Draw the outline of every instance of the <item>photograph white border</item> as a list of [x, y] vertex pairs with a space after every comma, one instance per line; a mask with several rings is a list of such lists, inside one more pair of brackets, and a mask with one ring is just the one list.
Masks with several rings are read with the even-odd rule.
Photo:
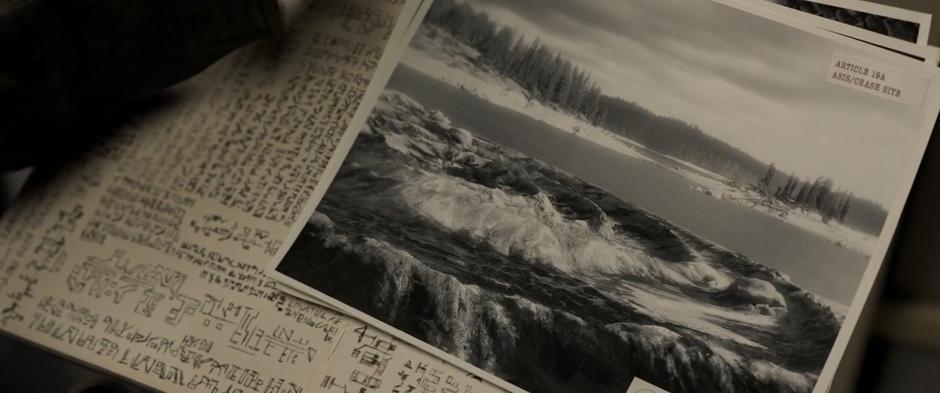
[[930, 65], [937, 66], [940, 62], [940, 48], [932, 46], [928, 46], [924, 58], [924, 62]]
[[818, 3], [855, 10], [871, 14], [884, 16], [916, 23], [920, 26], [920, 31], [917, 32], [917, 45], [926, 46], [927, 42], [930, 37], [930, 29], [933, 22], [933, 15], [925, 12], [915, 11], [903, 8], [861, 0], [811, 0]]
[[[813, 393], [823, 393], [828, 392], [867, 301], [882, 268], [902, 212], [917, 173], [937, 118], [937, 113], [925, 110], [921, 128], [922, 139], [911, 157], [910, 169], [903, 174], [899, 195], [890, 207], [889, 214], [885, 222], [885, 229], [881, 234], [873, 254], [870, 258], [864, 274], [825, 364], [820, 373]], [[805, 30], [817, 35], [828, 36], [838, 42], [864, 50], [875, 57], [880, 57], [888, 61], [893, 61], [902, 66], [909, 66], [915, 73], [919, 67], [925, 76], [929, 76], [930, 83], [922, 108], [934, 108], [940, 111], [940, 86], [938, 86], [938, 70], [936, 66], [936, 49], [926, 48], [935, 54], [924, 57], [928, 60], [921, 64], [913, 59], [900, 56], [887, 50], [871, 46], [836, 33]], [[774, 12], [760, 7], [754, 7], [755, 3], [742, 0], [711, 0], [774, 20]], [[791, 26], [805, 29], [805, 19], [826, 19], [793, 10], [801, 16], [790, 20]], [[785, 21], [780, 22], [790, 24]]]
[[809, 0], [818, 3], [878, 15], [911, 22], [919, 24], [918, 38], [916, 44], [922, 46], [927, 46], [932, 22], [932, 14], [916, 11], [906, 9], [862, 0]]
[[[835, 341], [812, 393], [826, 393], [878, 273], [885, 259], [889, 244], [895, 233], [901, 213], [912, 186], [933, 129], [937, 112], [926, 111], [920, 128], [921, 139], [910, 156], [907, 171], [903, 174], [897, 195], [889, 210], [889, 214], [872, 256], [868, 260], [868, 264]], [[268, 276], [290, 288], [287, 293], [307, 299], [311, 299], [350, 316], [448, 363], [465, 370], [498, 387], [513, 393], [526, 391], [498, 377], [321, 292], [277, 271], [277, 267], [284, 258], [290, 247], [282, 247], [265, 271]], [[805, 18], [786, 17], [762, 5], [763, 1], [710, 0], [717, 3], [744, 11], [752, 14], [859, 50], [876, 60], [882, 61], [921, 74], [931, 80], [922, 108], [932, 108], [940, 112], [940, 72], [938, 68], [836, 33], [823, 30]], [[367, 94], [323, 172], [320, 180], [302, 213], [303, 218], [311, 216], [326, 193], [358, 136], [380, 95], [384, 90], [384, 88]], [[384, 64], [377, 69], [372, 81], [388, 81], [398, 62], [392, 65]], [[293, 226], [285, 240], [285, 244], [293, 244], [307, 223], [306, 219]], [[411, 35], [418, 29], [409, 29], [407, 40], [402, 47], [393, 50], [403, 51], [410, 43]], [[790, 10], [813, 18], [826, 19], [796, 11]], [[420, 11], [421, 21], [428, 8], [426, 8]], [[821, 73], [819, 83], [826, 83]]]
[[770, 0], [738, 0], [758, 8], [764, 8], [787, 17], [794, 18], [832, 32], [923, 59], [928, 59], [936, 55], [927, 47], [932, 16], [928, 14], [856, 0], [808, 0], [823, 4], [846, 8], [912, 22], [919, 23], [918, 42], [914, 43], [891, 37], [875, 32], [777, 4]]

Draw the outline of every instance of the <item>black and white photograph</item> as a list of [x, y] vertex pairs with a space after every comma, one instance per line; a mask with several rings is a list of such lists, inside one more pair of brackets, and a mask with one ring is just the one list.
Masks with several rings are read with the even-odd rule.
[[886, 221], [904, 199], [925, 142], [925, 110], [827, 81], [836, 51], [865, 56], [857, 47], [708, 0], [436, 0], [325, 196], [276, 272], [529, 392], [623, 393], [635, 376], [673, 393], [813, 392], [867, 270], [884, 244]]
[[921, 24], [916, 21], [899, 19], [890, 16], [864, 12], [859, 10], [818, 1], [800, 0], [767, 0], [774, 3], [810, 14], [836, 21], [883, 35], [912, 43], [920, 43]]
[[761, 8], [804, 23], [813, 24], [824, 30], [828, 31], [933, 64], [937, 62], [937, 50], [928, 44], [931, 34], [932, 18], [931, 14], [890, 6], [879, 3], [857, 0], [762, 0], [758, 1], [745, 1], [746, 5]]

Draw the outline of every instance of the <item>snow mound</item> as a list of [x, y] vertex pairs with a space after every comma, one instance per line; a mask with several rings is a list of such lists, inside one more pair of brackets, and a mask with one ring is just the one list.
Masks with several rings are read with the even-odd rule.
[[703, 261], [695, 262], [675, 263], [664, 265], [664, 271], [671, 280], [678, 283], [714, 289], [725, 289], [730, 285], [733, 279], [727, 274], [720, 271], [710, 264]]
[[327, 230], [332, 230], [335, 226], [333, 222], [327, 215], [317, 212], [315, 212], [308, 221], [308, 224], [312, 225], [317, 228]]
[[[621, 377], [642, 376], [674, 391], [693, 391], [806, 393], [817, 377], [810, 372], [827, 356], [827, 335], [839, 331], [837, 322], [824, 308], [773, 270], [709, 243], [574, 176], [454, 127], [442, 113], [427, 109], [404, 94], [386, 93], [319, 210], [309, 221], [310, 237], [320, 240], [309, 247], [318, 263], [311, 269], [296, 257], [297, 269], [332, 295], [418, 338], [509, 380], [527, 382], [532, 391], [558, 391], [577, 386], [586, 391], [599, 391]], [[819, 341], [805, 343], [787, 334], [796, 329]], [[565, 378], [555, 378], [545, 370], [572, 370]]]
[[679, 334], [665, 327], [652, 325], [642, 325], [637, 328], [637, 332], [644, 337], [656, 344], [663, 344], [678, 341], [681, 337]]
[[727, 288], [719, 294], [719, 298], [730, 305], [748, 308], [766, 315], [776, 315], [786, 311], [786, 301], [783, 297], [770, 282], [754, 278], [740, 277]]
[[792, 392], [807, 392], [812, 390], [816, 382], [817, 378], [814, 374], [793, 372], [771, 363], [760, 361], [750, 363], [749, 370], [753, 376], [762, 382], [772, 381], [777, 384], [786, 386]]
[[416, 212], [452, 231], [467, 233], [474, 238], [482, 240], [502, 254], [518, 256], [530, 261], [550, 264], [564, 271], [572, 271], [585, 269], [610, 272], [623, 272], [643, 276], [649, 275], [655, 261], [635, 251], [607, 240], [587, 222], [582, 220], [569, 220], [559, 213], [545, 194], [541, 193], [531, 196], [514, 195], [497, 188], [491, 188], [454, 178], [426, 174], [402, 186], [398, 196], [408, 206]]
[[[521, 156], [475, 137], [465, 130], [450, 126], [450, 120], [438, 111], [428, 110], [405, 94], [392, 91], [382, 95], [378, 109], [370, 121], [369, 134], [382, 137], [386, 146], [418, 162], [423, 171], [408, 171], [392, 195], [382, 196], [388, 201], [397, 201], [411, 210], [453, 232], [465, 234], [488, 245], [504, 255], [518, 257], [529, 262], [549, 264], [566, 272], [595, 272], [618, 273], [646, 279], [665, 279], [679, 284], [719, 289], [727, 287], [732, 281], [727, 275], [707, 263], [668, 263], [644, 251], [642, 245], [618, 232], [615, 224], [597, 204], [582, 196], [556, 190], [543, 190], [534, 180], [541, 176], [539, 164], [526, 163]], [[562, 197], [561, 207], [555, 202]]]

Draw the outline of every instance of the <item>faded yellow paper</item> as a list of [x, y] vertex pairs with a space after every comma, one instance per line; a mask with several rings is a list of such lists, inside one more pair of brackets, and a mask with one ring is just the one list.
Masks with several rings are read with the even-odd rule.
[[262, 45], [237, 52], [169, 94], [168, 105], [134, 120], [98, 149], [73, 162], [60, 173], [36, 182], [0, 221], [0, 325], [1, 331], [159, 390], [206, 392], [299, 392], [311, 384], [318, 370], [327, 365], [349, 324], [344, 316], [279, 292], [263, 270], [289, 242], [292, 229], [304, 223], [315, 192], [328, 166], [347, 131], [357, 131], [356, 114], [370, 109], [369, 90], [381, 90], [389, 71], [399, 58], [401, 45], [391, 45], [390, 38], [404, 36], [418, 1], [329, 0], [291, 2], [287, 38], [280, 49]]

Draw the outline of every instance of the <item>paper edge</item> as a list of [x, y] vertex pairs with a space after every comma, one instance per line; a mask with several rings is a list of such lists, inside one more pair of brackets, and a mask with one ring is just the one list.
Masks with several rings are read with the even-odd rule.
[[[908, 170], [903, 176], [894, 202], [891, 206], [874, 252], [868, 260], [866, 268], [832, 348], [813, 388], [813, 393], [826, 393], [859, 317], [867, 296], [871, 292], [875, 277], [883, 264], [889, 244], [896, 231], [899, 218], [911, 189], [932, 132], [937, 116], [924, 109], [925, 114], [920, 130], [921, 140], [912, 152]], [[294, 294], [304, 294], [303, 298], [312, 297], [327, 307], [333, 308], [430, 354], [445, 362], [469, 372], [487, 382], [511, 392], [526, 391], [496, 376], [344, 303], [281, 273], [277, 269], [290, 247], [286, 247], [277, 254], [265, 271], [268, 276], [293, 289]], [[858, 49], [877, 60], [883, 61], [895, 66], [923, 72], [931, 82], [940, 80], [940, 70], [927, 64], [837, 33], [824, 30], [804, 19], [814, 18], [826, 19], [770, 3], [765, 3], [798, 13], [801, 17], [787, 16], [745, 0], [710, 0], [716, 3], [743, 11], [762, 18], [824, 38], [837, 43]], [[359, 135], [359, 128], [354, 128], [345, 134], [325, 169], [308, 205], [303, 211], [306, 217], [311, 216], [331, 185], [338, 171]], [[372, 83], [382, 78], [382, 88], [372, 98], [368, 91], [349, 127], [358, 124], [363, 126], [396, 66], [399, 55], [390, 70], [385, 70], [383, 64], [377, 69]], [[940, 109], [940, 83], [930, 83], [923, 107]], [[306, 225], [305, 219], [302, 224], [292, 228], [284, 244], [292, 244]], [[400, 55], [412, 40], [415, 28], [400, 49]], [[369, 109], [364, 118], [359, 118], [367, 104]], [[418, 27], [424, 22], [419, 20]]]

